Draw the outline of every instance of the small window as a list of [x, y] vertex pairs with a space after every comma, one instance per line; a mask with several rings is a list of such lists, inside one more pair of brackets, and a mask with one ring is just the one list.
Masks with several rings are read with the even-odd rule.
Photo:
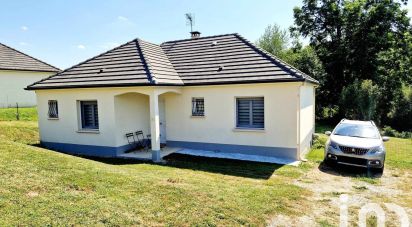
[[58, 118], [58, 105], [57, 100], [49, 100], [48, 103], [48, 117], [51, 118], [55, 119]]
[[98, 112], [98, 108], [97, 101], [80, 101], [81, 115], [81, 123], [82, 129], [92, 129], [94, 130], [99, 129]]
[[204, 98], [192, 98], [192, 116], [204, 116]]
[[244, 128], [264, 128], [264, 98], [262, 97], [258, 97], [256, 98], [237, 98], [236, 100], [237, 118], [237, 127]]

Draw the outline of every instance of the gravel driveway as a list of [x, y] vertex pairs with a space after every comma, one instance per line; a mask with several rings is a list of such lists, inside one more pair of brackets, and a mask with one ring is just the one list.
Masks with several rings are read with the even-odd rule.
[[[321, 163], [309, 171], [303, 176], [295, 180], [294, 184], [309, 190], [312, 194], [309, 205], [302, 207], [302, 216], [295, 218], [280, 215], [274, 218], [268, 226], [339, 226], [340, 210], [340, 196], [344, 194], [349, 198], [348, 202], [349, 226], [358, 226], [358, 214], [361, 207], [369, 203], [376, 203], [382, 207], [386, 214], [386, 226], [400, 226], [400, 222], [395, 214], [386, 209], [384, 203], [392, 203], [404, 207], [411, 221], [412, 213], [412, 171], [394, 169], [386, 168], [383, 175], [368, 174], [366, 170], [352, 167], [339, 166], [333, 169]], [[377, 220], [371, 217], [368, 221], [368, 225], [374, 226]]]

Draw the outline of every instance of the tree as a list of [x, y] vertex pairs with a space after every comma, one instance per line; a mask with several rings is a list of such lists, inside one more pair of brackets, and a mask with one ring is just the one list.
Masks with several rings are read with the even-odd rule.
[[[270, 25], [266, 28], [264, 33], [259, 39], [256, 43], [261, 48], [308, 75], [318, 80], [320, 83], [319, 87], [322, 88], [324, 82], [325, 74], [324, 68], [321, 62], [312, 47], [308, 46], [303, 47], [299, 39], [299, 35], [295, 33], [288, 34], [288, 31], [281, 28], [275, 24], [274, 25]], [[325, 95], [322, 89], [318, 89], [319, 92], [316, 93], [318, 99], [322, 99]], [[316, 107], [318, 111], [315, 112], [319, 113], [324, 112], [319, 104]], [[291, 39], [291, 47], [288, 46]]]
[[412, 131], [412, 86], [406, 87], [408, 86], [404, 86], [402, 90], [402, 95], [397, 99], [393, 109], [389, 114], [390, 119], [392, 120], [391, 125], [396, 129], [400, 131]]
[[324, 93], [325, 78], [326, 74], [323, 65], [317, 56], [315, 52], [312, 47], [308, 46], [302, 47], [299, 42], [295, 42], [296, 44], [291, 48], [283, 52], [283, 60], [289, 64], [293, 66], [304, 73], [314, 78], [319, 81], [319, 85], [316, 94], [316, 109], [317, 118], [324, 118], [324, 113], [330, 113], [323, 108], [323, 106], [319, 105], [319, 100], [323, 100], [328, 95]]
[[[409, 65], [404, 63], [409, 57], [406, 52], [411, 41], [407, 39], [410, 29], [410, 21], [406, 10], [402, 9], [402, 4], [408, 1], [390, 0], [303, 0], [303, 7], [294, 9], [295, 26], [290, 30], [310, 39], [310, 45], [314, 50], [325, 68], [326, 73], [325, 82], [323, 88], [327, 97], [318, 101], [324, 107], [336, 105], [342, 97], [341, 92], [343, 88], [348, 86], [356, 80], [372, 80], [381, 89], [392, 92], [383, 96], [386, 100], [378, 104], [380, 110], [379, 119], [386, 121], [385, 115], [393, 108], [392, 104], [400, 90], [402, 85], [410, 76], [401, 75], [398, 71], [402, 71], [401, 67]], [[341, 117], [347, 110], [340, 108]], [[408, 57], [396, 58], [396, 54]], [[390, 53], [394, 50], [397, 54]], [[393, 71], [388, 74], [388, 70]]]
[[372, 80], [365, 80], [361, 82], [356, 79], [353, 83], [343, 88], [341, 100], [341, 105], [345, 111], [345, 116], [349, 117], [353, 119], [366, 120], [373, 120], [376, 115], [377, 111], [377, 105], [380, 95], [378, 86], [373, 84]]
[[288, 48], [289, 40], [289, 38], [288, 31], [283, 29], [279, 26], [277, 24], [273, 24], [266, 27], [264, 34], [259, 38], [257, 42], [256, 42], [259, 47], [265, 50], [273, 55], [278, 57], [283, 60], [285, 50]]
[[377, 83], [379, 84], [382, 95], [379, 104], [380, 115], [383, 122], [392, 124], [390, 125], [399, 130], [401, 125], [392, 119], [395, 116], [387, 114], [394, 109], [398, 109], [398, 105], [402, 104], [398, 101], [404, 98], [404, 93], [402, 87], [408, 86], [412, 85], [412, 36], [408, 31], [404, 35], [404, 42], [400, 43], [394, 43], [392, 48], [379, 53], [378, 58], [378, 74]]

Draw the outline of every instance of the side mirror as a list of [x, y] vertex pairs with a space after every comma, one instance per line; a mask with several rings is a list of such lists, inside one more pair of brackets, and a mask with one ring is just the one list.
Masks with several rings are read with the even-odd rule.
[[382, 139], [383, 142], [386, 142], [390, 140], [389, 137], [385, 136], [383, 136]]
[[331, 135], [331, 131], [327, 131], [326, 130], [325, 135], [330, 136]]

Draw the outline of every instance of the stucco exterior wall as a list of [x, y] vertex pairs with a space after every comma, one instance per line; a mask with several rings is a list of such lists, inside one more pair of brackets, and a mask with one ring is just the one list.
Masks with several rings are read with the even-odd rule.
[[141, 94], [135, 93], [127, 93], [115, 97], [115, 122], [116, 132], [114, 136], [116, 137], [116, 146], [122, 146], [128, 144], [127, 138], [125, 136], [126, 133], [135, 132], [138, 130], [142, 130], [145, 136], [150, 133], [150, 115], [149, 96]]
[[24, 88], [33, 83], [40, 80], [53, 74], [54, 73], [48, 72], [19, 71], [9, 70], [0, 70], [0, 108], [15, 107], [17, 102], [19, 106], [23, 107], [36, 106], [36, 96], [34, 91], [28, 91], [24, 90]]
[[310, 149], [312, 138], [312, 136], [315, 131], [315, 86], [311, 84], [306, 84], [300, 87], [300, 111], [299, 115], [300, 119], [300, 154], [302, 158]]
[[[113, 156], [129, 148], [125, 133], [139, 130], [143, 130], [146, 136], [150, 132], [149, 127], [150, 123], [149, 108], [149, 95], [154, 93], [154, 87], [132, 87], [128, 88], [95, 88], [73, 89], [36, 90], [38, 105], [38, 113], [40, 140], [44, 145], [56, 150], [60, 150], [66, 152], [97, 156]], [[98, 105], [99, 121], [99, 131], [94, 131], [81, 130], [80, 123], [80, 112], [79, 101], [90, 101], [95, 99]], [[48, 119], [48, 100], [57, 100], [58, 104], [59, 119]], [[179, 92], [179, 88], [156, 88], [159, 93], [170, 91]]]
[[[167, 141], [176, 141], [236, 145], [243, 145], [259, 147], [270, 147], [282, 149], [286, 149], [290, 154], [290, 158], [298, 159], [297, 148], [297, 109], [299, 89], [300, 83], [275, 83], [271, 84], [255, 84], [235, 85], [203, 86], [183, 87], [181, 95], [169, 95], [166, 99], [166, 107]], [[241, 130], [236, 128], [236, 97], [264, 97], [265, 130]], [[191, 117], [191, 103], [192, 97], [203, 97], [205, 104], [205, 117]], [[250, 153], [253, 154], [255, 148], [251, 147]]]
[[[299, 159], [299, 148], [308, 147], [304, 136], [312, 132], [314, 127], [313, 111], [314, 105], [313, 87], [302, 83], [284, 83], [204, 86], [180, 87], [148, 87], [72, 89], [40, 90], [36, 91], [38, 103], [40, 138], [43, 143], [60, 144], [56, 149], [68, 150], [77, 149], [74, 145], [91, 146], [79, 149], [86, 152], [93, 150], [92, 155], [99, 155], [106, 156], [115, 154], [121, 150], [116, 148], [124, 147], [127, 143], [125, 133], [143, 129], [145, 135], [150, 134], [150, 108], [149, 95], [159, 95], [159, 100], [164, 100], [165, 104], [164, 112], [167, 144], [173, 146], [187, 146], [205, 150], [242, 152], [252, 154], [287, 157], [293, 159]], [[265, 130], [236, 129], [236, 97], [264, 97]], [[99, 132], [85, 132], [80, 129], [80, 123], [78, 100], [97, 100], [99, 115]], [[205, 117], [191, 117], [192, 97], [203, 97], [205, 102]], [[47, 119], [48, 100], [58, 100], [59, 120]], [[107, 153], [101, 151], [108, 148]]]
[[[115, 112], [114, 97], [113, 93], [104, 89], [82, 89], [74, 90], [70, 89], [68, 90], [43, 90], [37, 91], [39, 128], [40, 138], [41, 141], [58, 143], [79, 144], [86, 145], [107, 146], [112, 147], [116, 146], [116, 132], [118, 131], [115, 126]], [[88, 132], [80, 130], [79, 112], [78, 101], [97, 100], [99, 117], [99, 132]], [[59, 119], [48, 119], [48, 100], [58, 100], [58, 105]]]

